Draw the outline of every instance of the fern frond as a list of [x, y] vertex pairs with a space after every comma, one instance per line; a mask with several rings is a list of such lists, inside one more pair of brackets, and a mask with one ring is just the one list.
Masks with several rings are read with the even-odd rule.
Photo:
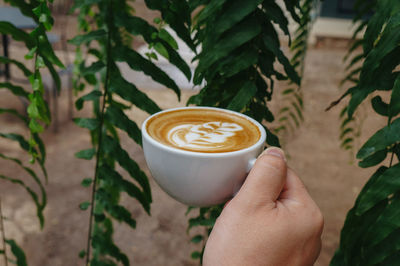
[[[348, 63], [345, 69], [346, 73], [345, 76], [341, 81], [339, 85], [341, 87], [349, 83], [355, 84], [359, 84], [359, 76], [362, 69], [361, 65], [365, 59], [365, 55], [363, 51], [357, 51], [363, 48], [364, 40], [357, 37], [359, 33], [365, 31], [369, 21], [368, 15], [375, 6], [376, 6], [377, 0], [369, 1], [364, 1], [358, 0], [355, 4], [356, 15], [353, 20], [353, 24], [359, 24], [352, 35], [352, 43], [346, 55], [344, 56], [343, 61]], [[353, 157], [355, 150], [355, 141], [345, 143], [346, 139], [356, 140], [360, 134], [362, 122], [355, 114], [352, 119], [347, 118], [347, 105], [340, 111], [340, 117], [342, 126], [340, 128], [339, 138], [341, 141], [341, 147], [350, 152], [351, 159]]]
[[[278, 124], [274, 130], [275, 133], [283, 139], [294, 132], [301, 124], [304, 119], [303, 116], [303, 96], [301, 90], [301, 83], [293, 88], [284, 90], [281, 94], [282, 96], [282, 105], [281, 110], [278, 115]], [[313, 23], [312, 13], [315, 8], [318, 1], [312, 0], [306, 0], [302, 1], [300, 10], [301, 16], [300, 22], [295, 32], [294, 39], [289, 49], [292, 51], [293, 55], [290, 62], [294, 65], [302, 78], [304, 70], [304, 63], [306, 55], [308, 43], [308, 37]], [[289, 82], [289, 86], [293, 86], [293, 84]]]

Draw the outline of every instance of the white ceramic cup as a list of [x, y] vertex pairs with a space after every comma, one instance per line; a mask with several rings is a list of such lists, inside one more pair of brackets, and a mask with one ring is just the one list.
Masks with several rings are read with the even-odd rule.
[[[262, 152], [266, 138], [266, 132], [262, 125], [253, 119], [240, 113], [218, 108], [208, 107], [181, 107], [162, 111], [153, 115], [146, 119], [142, 125], [142, 132], [143, 148], [146, 162], [153, 177], [162, 189], [175, 199], [185, 204], [192, 206], [210, 206], [222, 203], [231, 198], [240, 188], [253, 165], [258, 155]], [[217, 110], [223, 112], [238, 115], [250, 121], [259, 128], [260, 133], [260, 137], [255, 144], [247, 148], [231, 152], [209, 153], [188, 151], [168, 146], [157, 141], [149, 135], [146, 129], [149, 119], [161, 113], [183, 109], [194, 109], [197, 108]]]

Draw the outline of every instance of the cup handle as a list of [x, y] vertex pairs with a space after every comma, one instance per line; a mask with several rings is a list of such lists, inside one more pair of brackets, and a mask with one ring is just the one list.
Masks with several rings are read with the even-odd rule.
[[[250, 159], [247, 166], [246, 173], [248, 174], [255, 164], [255, 163], [257, 159], [258, 158], [253, 158], [251, 159]], [[244, 178], [242, 182], [239, 183], [241, 184], [236, 184], [235, 188], [234, 186], [233, 196], [237, 196], [236, 195], [240, 189], [244, 182], [246, 178]]]
[[258, 158], [254, 158], [250, 159], [248, 164], [246, 172], [249, 173], [250, 171], [253, 167], [254, 166], [257, 159]]

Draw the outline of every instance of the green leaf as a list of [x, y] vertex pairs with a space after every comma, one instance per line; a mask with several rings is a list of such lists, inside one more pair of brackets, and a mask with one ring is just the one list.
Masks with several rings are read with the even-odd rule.
[[[376, 223], [372, 224], [365, 237], [366, 239], [366, 243], [371, 247], [377, 244], [382, 241], [392, 233], [400, 228], [400, 201], [398, 195], [393, 198], [385, 209], [375, 222]], [[383, 260], [381, 257], [378, 262]], [[385, 254], [380, 253], [381, 256]]]
[[96, 200], [100, 202], [104, 205], [104, 208], [111, 216], [119, 221], [122, 221], [129, 225], [131, 228], [135, 229], [136, 227], [136, 221], [132, 218], [131, 213], [125, 208], [124, 207], [113, 202], [111, 193], [105, 191], [107, 190], [104, 189], [99, 189], [96, 194]]
[[354, 208], [350, 210], [346, 218], [345, 224], [342, 230], [341, 235], [340, 249], [336, 253], [330, 265], [336, 266], [349, 265], [363, 265], [363, 263], [359, 264], [364, 254], [363, 246], [359, 243], [364, 243], [365, 232], [369, 230], [370, 226], [379, 216], [384, 210], [387, 204], [387, 200], [384, 200], [375, 205], [375, 206], [366, 212], [361, 215], [356, 215]]
[[169, 55], [167, 50], [162, 43], [157, 42], [157, 43], [153, 44], [155, 45], [153, 46], [156, 51], [165, 58], [169, 60]]
[[81, 186], [85, 187], [89, 187], [93, 182], [93, 179], [91, 178], [84, 178], [81, 183]]
[[7, 57], [1, 56], [0, 57], [0, 63], [7, 64], [13, 64], [19, 68], [24, 74], [27, 78], [28, 77], [33, 74], [24, 64], [16, 60], [11, 59]]
[[299, 3], [301, 2], [294, 0], [284, 0], [284, 1], [286, 8], [290, 13], [292, 17], [297, 23], [301, 23], [300, 18], [297, 14], [296, 11], [296, 9], [299, 9]]
[[12, 24], [8, 22], [2, 21], [0, 21], [0, 33], [7, 34], [5, 35], [9, 35], [15, 40], [24, 42], [29, 49], [30, 49], [35, 46], [35, 42], [33, 38], [27, 33], [23, 30], [19, 29]]
[[0, 133], [0, 137], [1, 137], [15, 141], [17, 141], [22, 149], [29, 152], [30, 148], [30, 146], [29, 144], [22, 135], [17, 134], [13, 133]]
[[376, 96], [371, 100], [372, 106], [375, 112], [383, 116], [389, 116], [389, 105], [382, 100], [381, 96]]
[[37, 47], [36, 45], [35, 47], [31, 48], [27, 54], [26, 54], [24, 58], [28, 60], [31, 59], [33, 59], [36, 53], [38, 48]]
[[191, 239], [192, 244], [193, 243], [199, 243], [205, 238], [201, 235], [197, 235], [195, 236]]
[[163, 4], [157, 0], [145, 0], [147, 6], [152, 9], [156, 9], [161, 11], [163, 20], [174, 30], [181, 40], [182, 39], [193, 51], [197, 50], [191, 38], [191, 11], [189, 5], [186, 1], [174, 0], [170, 1], [169, 4]]
[[22, 115], [17, 111], [15, 109], [1, 108], [0, 109], [0, 114], [2, 114], [7, 113], [16, 117], [23, 121], [26, 124], [28, 124], [28, 120], [27, 117], [26, 117]]
[[[399, 252], [396, 252], [392, 254], [383, 261], [382, 260], [381, 265], [394, 266], [396, 266], [400, 260], [400, 254]], [[391, 239], [387, 242], [391, 241], [392, 242], [387, 244], [390, 246], [390, 247], [385, 250], [389, 250], [389, 248], [393, 249], [393, 247], [396, 247], [398, 251], [397, 245], [390, 244], [394, 242], [397, 244], [398, 235], [397, 238], [393, 239]]]
[[210, 17], [212, 16], [221, 9], [224, 4], [227, 0], [223, 0], [219, 1], [210, 1], [210, 3], [208, 4], [201, 10], [197, 19], [197, 23], [200, 24], [205, 20]]
[[97, 129], [100, 124], [98, 120], [93, 118], [75, 118], [72, 120], [76, 123], [75, 124], [79, 126], [79, 127], [86, 128], [92, 131], [93, 130]]
[[[47, 200], [45, 191], [42, 185], [38, 180], [37, 177], [34, 177], [36, 183], [38, 183], [41, 190], [42, 196], [42, 204], [40, 201], [38, 196], [35, 191], [34, 191], [21, 180], [0, 174], [0, 179], [1, 179], [12, 182], [12, 183], [17, 184], [23, 187], [31, 197], [36, 207], [36, 213], [38, 217], [40, 224], [41, 228], [43, 228], [44, 224], [44, 217], [43, 212], [44, 208], [46, 205]], [[31, 174], [26, 168], [25, 171]], [[3, 155], [1, 155], [4, 160]]]
[[91, 160], [95, 154], [96, 152], [95, 148], [90, 148], [92, 149], [87, 149], [79, 151], [80, 152], [75, 153], [75, 157], [79, 158], [80, 159]]
[[248, 15], [256, 9], [257, 9], [259, 4], [263, 2], [262, 0], [250, 0], [246, 1], [233, 1], [229, 3], [221, 14], [222, 15], [217, 17], [213, 27], [210, 33], [207, 33], [214, 38], [219, 38], [221, 34], [228, 30], [241, 21]]
[[348, 70], [356, 63], [364, 59], [364, 55], [365, 54], [361, 53], [357, 55], [353, 57], [353, 58], [347, 66], [345, 70], [347, 71]]
[[356, 210], [357, 215], [361, 215], [363, 213], [367, 211], [371, 208], [376, 204], [382, 200], [385, 199], [400, 189], [400, 181], [398, 177], [398, 174], [400, 170], [400, 162], [385, 171], [380, 175], [376, 176], [374, 180], [371, 180], [371, 184], [368, 190], [362, 191], [359, 196], [359, 201]]
[[[110, 219], [107, 218], [102, 220], [102, 226], [97, 227], [97, 230], [95, 230], [92, 238], [92, 245], [94, 249], [99, 249], [102, 251], [102, 255], [108, 255], [116, 259], [121, 262], [125, 266], [129, 266], [129, 260], [127, 256], [123, 253], [121, 251], [114, 243], [112, 237], [113, 233], [112, 224]], [[108, 259], [102, 259], [102, 263], [104, 261], [108, 264], [101, 264], [97, 260], [96, 262], [97, 258], [93, 258], [90, 263], [94, 265], [109, 266], [116, 266], [117, 264], [113, 262]]]
[[91, 204], [90, 202], [86, 201], [84, 202], [83, 202], [79, 204], [79, 208], [82, 210], [87, 210], [88, 208]]
[[130, 102], [142, 110], [148, 112], [146, 113], [152, 114], [161, 111], [161, 108], [143, 92], [137, 89], [135, 85], [125, 80], [121, 75], [117, 74], [111, 74], [111, 78], [110, 82], [109, 87], [110, 92], [114, 92], [124, 99]]
[[41, 4], [37, 6], [38, 7], [32, 9], [33, 13], [35, 14], [38, 19], [38, 21], [44, 25], [47, 31], [50, 31], [54, 22], [53, 18], [51, 17], [51, 13], [49, 8], [47, 7], [46, 3], [41, 3]]
[[223, 58], [227, 56], [235, 49], [239, 47], [245, 43], [251, 40], [261, 32], [261, 26], [257, 19], [253, 17], [245, 20], [234, 27], [224, 34], [224, 37], [219, 40], [208, 47], [203, 47], [203, 50], [199, 56], [200, 59], [194, 75], [194, 81], [196, 85], [201, 83], [202, 72], [209, 68], [213, 64], [217, 62]]
[[16, 265], [19, 266], [27, 266], [27, 264], [26, 257], [24, 252], [17, 244], [14, 240], [10, 239], [5, 239], [5, 242], [11, 247], [11, 251], [14, 256], [15, 256], [16, 260]]
[[127, 63], [133, 70], [140, 71], [149, 76], [155, 81], [166, 86], [174, 91], [177, 95], [180, 100], [180, 89], [172, 79], [163, 71], [150, 61], [141, 56], [140, 54], [133, 50], [125, 47], [119, 47], [112, 50], [112, 54], [116, 61], [122, 61]]
[[9, 90], [12, 93], [17, 96], [22, 96], [20, 97], [28, 98], [29, 93], [25, 91], [22, 87], [18, 86], [16, 86], [8, 82], [0, 82], [0, 89], [4, 88]]
[[107, 108], [106, 115], [106, 119], [114, 125], [119, 128], [125, 131], [134, 141], [140, 145], [142, 145], [142, 139], [141, 132], [139, 128], [136, 124], [136, 123], [131, 120], [125, 115], [123, 111], [113, 105], [111, 105]]
[[105, 64], [101, 61], [99, 61], [92, 63], [90, 66], [86, 67], [81, 66], [80, 71], [82, 73], [79, 73], [83, 76], [91, 74], [94, 74], [100, 71], [105, 68]]
[[377, 1], [378, 7], [375, 13], [369, 21], [368, 26], [364, 35], [364, 40], [363, 44], [365, 53], [368, 53], [373, 48], [374, 44], [374, 43], [378, 38], [381, 33], [381, 30], [384, 25], [390, 16], [390, 14], [392, 11], [393, 5], [393, 1], [387, 0], [380, 0], [382, 1]]
[[[52, 62], [49, 61], [48, 58], [45, 57], [44, 60], [44, 62], [50, 73], [53, 80], [56, 88], [59, 92], [61, 88], [61, 82], [60, 78], [59, 73], [54, 67], [52, 63]], [[61, 68], [65, 68], [62, 64]]]
[[[398, 64], [399, 57], [400, 57], [398, 44], [400, 41], [400, 13], [396, 12], [385, 27], [383, 32], [379, 36], [379, 40], [377, 43], [368, 54], [364, 62], [360, 76], [360, 82], [356, 90], [353, 91], [351, 100], [350, 100], [348, 112], [349, 116], [351, 116], [359, 105], [367, 96], [375, 90], [380, 89], [378, 82], [384, 79], [386, 75], [391, 75], [393, 70]], [[368, 41], [372, 46], [375, 42], [375, 40], [369, 39]], [[367, 50], [366, 46], [367, 41], [366, 40], [364, 47]], [[381, 77], [378, 79], [375, 77]], [[374, 17], [378, 14], [377, 12]], [[367, 36], [368, 28], [366, 34]]]
[[[42, 27], [39, 27], [34, 30], [37, 30], [39, 35], [38, 40], [39, 42], [38, 47], [39, 47], [38, 51], [39, 55], [40, 55], [48, 61], [60, 67], [61, 68], [66, 68], [56, 55], [49, 41], [45, 31]], [[31, 36], [32, 34], [34, 32], [31, 32]]]
[[280, 139], [267, 128], [268, 127], [263, 126], [266, 131], [267, 135], [266, 140], [267, 144], [271, 145], [269, 146], [281, 147], [279, 140]]
[[212, 227], [214, 226], [216, 219], [212, 218], [207, 218], [200, 216], [199, 217], [191, 218], [189, 220], [189, 225], [188, 229], [192, 228], [193, 227], [201, 225], [201, 226]]
[[37, 56], [37, 57], [35, 64], [35, 68], [37, 69], [46, 67], [45, 66], [44, 61], [42, 57], [41, 56]]
[[85, 258], [86, 256], [86, 250], [82, 250], [80, 251], [78, 256], [80, 257], [78, 258]]
[[102, 29], [94, 31], [91, 31], [86, 34], [75, 36], [73, 39], [69, 40], [69, 43], [73, 44], [78, 46], [85, 43], [88, 43], [94, 40], [104, 40], [107, 35], [106, 31]]
[[389, 125], [379, 130], [364, 144], [358, 152], [356, 156], [359, 159], [364, 159], [369, 156], [377, 152], [387, 148], [387, 147], [396, 143], [399, 141], [400, 123], [400, 118], [395, 120]]
[[[215, 75], [219, 74], [227, 78], [232, 76], [251, 67], [257, 63], [258, 59], [258, 53], [255, 49], [250, 49], [249, 50], [247, 46], [244, 50], [237, 53], [232, 54], [232, 56], [226, 57], [218, 63], [216, 69], [213, 71]], [[212, 75], [207, 77], [207, 79], [211, 79], [215, 77]]]
[[380, 163], [386, 158], [387, 154], [387, 150], [385, 149], [380, 151], [379, 151], [367, 157], [363, 160], [359, 162], [359, 166], [363, 168], [371, 167], [376, 165]]
[[[116, 23], [119, 27], [123, 27], [129, 32], [134, 35], [142, 35], [146, 42], [150, 44], [157, 42], [162, 44], [168, 55], [167, 60], [178, 68], [183, 72], [189, 81], [191, 78], [191, 70], [187, 64], [175, 50], [179, 47], [176, 42], [172, 37], [165, 29], [160, 29], [159, 33], [155, 27], [151, 26], [148, 22], [141, 18], [133, 16], [127, 17], [116, 17]], [[155, 57], [153, 53], [149, 53], [149, 56], [154, 58]], [[154, 35], [154, 39], [152, 38]]]
[[142, 171], [137, 163], [129, 157], [129, 154], [122, 148], [118, 142], [111, 138], [112, 137], [107, 136], [104, 140], [104, 151], [114, 157], [122, 168], [124, 168], [130, 175], [133, 178], [140, 184], [143, 190], [148, 202], [152, 202], [151, 191], [149, 182], [146, 174]]
[[393, 87], [391, 96], [390, 103], [388, 108], [390, 117], [393, 117], [399, 114], [400, 112], [400, 75], [399, 75], [396, 80]]
[[179, 48], [177, 43], [173, 37], [169, 34], [169, 32], [164, 29], [160, 29], [158, 36], [159, 37], [168, 43], [173, 49], [177, 50]]
[[44, 130], [43, 126], [39, 123], [37, 119], [31, 119], [29, 123], [29, 129], [34, 133], [40, 133], [44, 131]]
[[380, 167], [372, 176], [362, 190], [356, 201], [355, 205], [348, 213], [341, 233], [340, 244], [340, 248], [336, 253], [330, 265], [340, 266], [343, 265], [357, 265], [360, 257], [361, 257], [360, 243], [362, 243], [364, 237], [370, 226], [380, 215], [384, 210], [387, 205], [387, 199], [380, 202], [367, 211], [361, 214], [356, 214], [356, 209], [360, 200], [360, 196], [371, 188], [378, 177], [382, 175], [387, 169], [387, 167]]
[[75, 105], [78, 110], [81, 110], [85, 101], [95, 101], [99, 99], [102, 95], [102, 92], [98, 90], [94, 90], [89, 93], [83, 96], [76, 100]]
[[197, 251], [195, 251], [191, 253], [191, 258], [194, 259], [199, 259], [201, 256], [202, 255], [201, 252]]
[[238, 111], [238, 112], [242, 110], [249, 102], [255, 94], [257, 92], [257, 88], [253, 82], [249, 81], [250, 82], [246, 82], [230, 103], [227, 108], [231, 110]]
[[288, 20], [282, 10], [279, 6], [279, 5], [272, 1], [262, 1], [263, 3], [263, 7], [267, 15], [274, 23], [278, 24], [280, 28], [285, 34], [285, 35], [289, 36], [289, 47], [291, 44], [290, 39], [290, 35], [288, 27]]
[[291, 80], [298, 85], [300, 85], [300, 78], [288, 59], [283, 53], [280, 49], [279, 41], [277, 40], [272, 39], [270, 35], [264, 35], [263, 38], [263, 42], [267, 49], [268, 49], [273, 53], [274, 53], [278, 60], [283, 66], [285, 70], [286, 73]]

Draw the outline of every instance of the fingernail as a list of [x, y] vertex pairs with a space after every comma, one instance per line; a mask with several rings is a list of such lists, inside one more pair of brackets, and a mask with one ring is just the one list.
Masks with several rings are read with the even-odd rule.
[[263, 151], [263, 153], [259, 156], [266, 154], [278, 157], [284, 160], [285, 162], [286, 160], [286, 158], [282, 149], [275, 147], [270, 147]]

